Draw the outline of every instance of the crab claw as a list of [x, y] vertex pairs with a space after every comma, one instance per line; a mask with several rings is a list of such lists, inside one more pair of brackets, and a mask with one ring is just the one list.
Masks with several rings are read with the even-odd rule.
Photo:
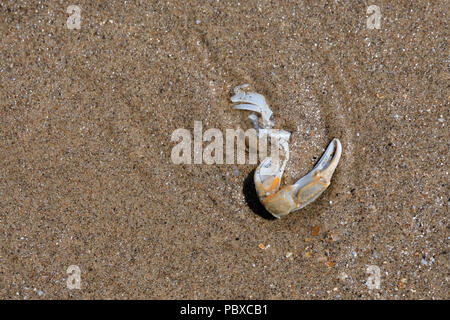
[[255, 171], [254, 179], [256, 191], [259, 199], [265, 199], [274, 195], [279, 189], [281, 181], [285, 166], [285, 161], [281, 166], [271, 158], [267, 156], [260, 164]]
[[271, 127], [274, 124], [269, 120], [273, 113], [270, 109], [264, 96], [260, 94], [252, 92], [245, 92], [241, 89], [248, 87], [248, 84], [243, 84], [245, 85], [237, 86], [234, 90], [235, 94], [230, 98], [233, 103], [240, 103], [242, 104], [235, 105], [233, 109], [246, 110], [256, 112], [261, 114], [263, 126], [267, 128]]
[[335, 138], [331, 142], [322, 156], [313, 169], [295, 183], [279, 190], [282, 175], [284, 171], [286, 160], [279, 167], [272, 158], [267, 158], [263, 160], [256, 170], [254, 178], [255, 185], [258, 196], [261, 202], [272, 215], [279, 218], [304, 207], [315, 200], [326, 190], [330, 183], [333, 174], [337, 166], [341, 156], [342, 149], [340, 141]]

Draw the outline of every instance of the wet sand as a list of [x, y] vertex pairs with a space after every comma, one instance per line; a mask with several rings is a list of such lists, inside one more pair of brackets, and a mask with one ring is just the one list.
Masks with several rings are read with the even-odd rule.
[[[55, 1], [14, 1], [0, 4], [0, 294], [1, 299], [362, 299], [448, 299], [449, 133], [448, 3], [444, 1], [410, 4], [406, 1], [376, 1], [381, 10], [381, 28], [371, 30], [366, 27], [368, 2], [351, 1], [213, 1], [191, 2], [80, 1], [81, 29], [67, 29], [68, 4]], [[342, 140], [343, 154], [330, 187], [316, 202], [280, 220], [270, 219], [254, 196], [251, 175], [256, 165], [176, 165], [171, 162], [172, 132], [179, 127], [193, 131], [194, 121], [202, 121], [204, 129], [248, 128], [247, 113], [234, 110], [229, 100], [235, 86], [245, 83], [266, 96], [274, 112], [276, 127], [293, 131], [290, 144], [291, 157], [282, 183], [291, 183], [309, 171], [334, 136]], [[68, 266], [77, 264], [81, 271], [81, 289], [67, 289]], [[366, 270], [380, 270], [379, 284]]]

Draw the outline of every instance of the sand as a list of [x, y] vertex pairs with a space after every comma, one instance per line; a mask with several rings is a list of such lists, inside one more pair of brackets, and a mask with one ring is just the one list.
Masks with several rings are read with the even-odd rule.
[[[414, 3], [407, 1], [295, 1], [76, 1], [81, 10], [81, 29], [67, 29], [67, 1], [4, 1], [0, 7], [0, 295], [4, 299], [449, 299], [448, 217], [449, 213], [449, 105], [448, 4], [445, 0]], [[179, 127], [193, 131], [194, 121], [202, 121], [203, 129], [248, 128], [247, 112], [233, 110], [229, 100], [235, 86], [245, 83], [269, 99], [277, 128], [293, 131], [290, 142], [291, 157], [282, 184], [291, 183], [309, 171], [334, 136], [342, 140], [343, 154], [330, 187], [318, 200], [301, 210], [279, 220], [270, 219], [254, 196], [251, 174], [256, 165], [172, 164], [172, 132]], [[381, 29], [367, 29], [368, 5], [377, 4], [381, 11]], [[69, 265], [80, 267], [80, 289], [67, 288]]]

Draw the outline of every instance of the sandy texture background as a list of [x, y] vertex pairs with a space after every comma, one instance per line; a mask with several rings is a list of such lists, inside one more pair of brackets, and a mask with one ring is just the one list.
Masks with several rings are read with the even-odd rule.
[[[0, 297], [18, 299], [182, 298], [305, 299], [449, 299], [448, 229], [449, 201], [449, 96], [448, 1], [219, 1], [1, 1], [0, 11]], [[229, 99], [235, 86], [249, 82], [251, 90], [264, 94], [270, 102], [278, 128], [293, 130], [290, 147], [291, 155], [285, 174], [285, 183], [292, 182], [310, 170], [333, 137], [341, 139], [344, 152], [330, 188], [313, 204], [280, 220], [268, 219], [251, 196], [251, 165], [174, 165], [171, 161], [171, 133], [177, 128], [193, 129], [195, 119], [203, 121], [203, 129], [248, 128], [247, 113], [233, 110]], [[68, 30], [66, 8], [73, 3], [81, 7], [81, 30]], [[78, 265], [81, 270], [81, 290], [69, 290], [66, 285], [68, 265]], [[377, 4], [382, 14], [381, 29], [367, 30], [367, 6]], [[380, 289], [368, 289], [368, 266], [380, 267]]]

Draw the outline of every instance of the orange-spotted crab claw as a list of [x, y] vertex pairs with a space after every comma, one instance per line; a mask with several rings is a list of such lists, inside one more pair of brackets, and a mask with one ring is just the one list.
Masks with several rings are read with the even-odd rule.
[[255, 171], [254, 180], [258, 196], [261, 202], [268, 211], [274, 216], [279, 218], [304, 207], [315, 200], [326, 190], [330, 183], [331, 178], [337, 166], [340, 159], [342, 149], [340, 141], [335, 138], [331, 142], [313, 170], [293, 184], [285, 187], [279, 190], [281, 179], [284, 169], [284, 163], [278, 170], [274, 170], [272, 174], [269, 174], [269, 167], [273, 166], [271, 158], [265, 158]]
[[291, 133], [287, 131], [272, 129], [273, 123], [270, 119], [272, 112], [268, 105], [264, 96], [258, 93], [242, 91], [249, 85], [245, 84], [235, 88], [235, 94], [231, 98], [231, 102], [240, 104], [234, 106], [235, 109], [252, 111], [261, 114], [261, 121], [258, 121], [257, 115], [253, 113], [248, 116], [256, 130], [259, 138], [269, 137], [271, 142], [275, 146], [275, 150], [279, 149], [283, 151], [282, 159], [281, 160], [278, 153], [274, 156], [265, 158], [260, 164], [255, 171], [254, 180], [257, 194], [261, 202], [272, 215], [279, 218], [304, 207], [315, 200], [326, 190], [330, 183], [331, 179], [340, 159], [342, 149], [340, 141], [335, 138], [331, 142], [313, 170], [293, 184], [280, 189], [281, 179], [285, 169], [286, 164], [289, 159], [289, 147], [288, 143]]

